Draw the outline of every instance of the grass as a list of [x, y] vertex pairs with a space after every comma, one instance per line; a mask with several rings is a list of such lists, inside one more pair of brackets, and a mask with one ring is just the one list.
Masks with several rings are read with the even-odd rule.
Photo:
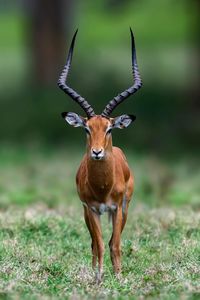
[[120, 278], [116, 279], [112, 271], [108, 248], [108, 243], [111, 232], [111, 226], [107, 221], [107, 217], [103, 216], [103, 231], [106, 248], [105, 257], [105, 269], [103, 282], [99, 286], [94, 283], [94, 276], [91, 266], [90, 239], [83, 219], [82, 208], [75, 190], [74, 175], [82, 155], [73, 151], [24, 148], [18, 149], [7, 147], [0, 150], [0, 253], [0, 299], [135, 299], [199, 299], [200, 293], [200, 244], [199, 179], [200, 175], [194, 159], [187, 159], [168, 162], [151, 156], [142, 156], [135, 153], [127, 155], [136, 177], [136, 187], [135, 196], [129, 210], [129, 218], [122, 237], [123, 261], [123, 271]]

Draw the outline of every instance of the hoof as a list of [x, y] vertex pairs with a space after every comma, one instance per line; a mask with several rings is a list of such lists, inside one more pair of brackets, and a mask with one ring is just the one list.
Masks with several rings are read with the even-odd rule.
[[95, 280], [96, 284], [98, 284], [99, 285], [102, 281], [102, 276], [103, 278], [102, 273], [98, 272], [97, 272], [95, 276]]
[[117, 272], [119, 273], [115, 273], [115, 276], [117, 280], [121, 280], [122, 279], [122, 275], [121, 272]]

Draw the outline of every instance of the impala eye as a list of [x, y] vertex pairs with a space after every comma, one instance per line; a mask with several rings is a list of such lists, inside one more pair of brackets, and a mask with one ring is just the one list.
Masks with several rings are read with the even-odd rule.
[[85, 128], [86, 133], [89, 135], [90, 135], [90, 132], [88, 128]]
[[106, 133], [106, 135], [110, 134], [112, 130], [112, 128], [109, 128]]

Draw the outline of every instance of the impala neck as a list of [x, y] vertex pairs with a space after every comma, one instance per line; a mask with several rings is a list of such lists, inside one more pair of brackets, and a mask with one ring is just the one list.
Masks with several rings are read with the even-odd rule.
[[109, 141], [106, 148], [105, 149], [105, 155], [104, 159], [97, 161], [99, 160], [93, 160], [90, 155], [90, 149], [88, 145], [87, 146], [87, 161], [88, 175], [88, 179], [92, 184], [92, 182], [96, 185], [101, 185], [107, 180], [113, 180], [114, 168], [114, 163], [112, 145], [112, 137], [110, 137]]

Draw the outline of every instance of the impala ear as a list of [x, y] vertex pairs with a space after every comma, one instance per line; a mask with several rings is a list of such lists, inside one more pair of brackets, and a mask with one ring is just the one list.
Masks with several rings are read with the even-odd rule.
[[122, 115], [112, 119], [112, 124], [113, 128], [118, 128], [122, 129], [127, 127], [137, 118], [133, 115], [129, 115], [125, 114], [123, 115]]
[[61, 113], [62, 117], [71, 125], [75, 127], [83, 127], [85, 126], [86, 118], [84, 118], [81, 116], [75, 113], [71, 112], [65, 112]]

